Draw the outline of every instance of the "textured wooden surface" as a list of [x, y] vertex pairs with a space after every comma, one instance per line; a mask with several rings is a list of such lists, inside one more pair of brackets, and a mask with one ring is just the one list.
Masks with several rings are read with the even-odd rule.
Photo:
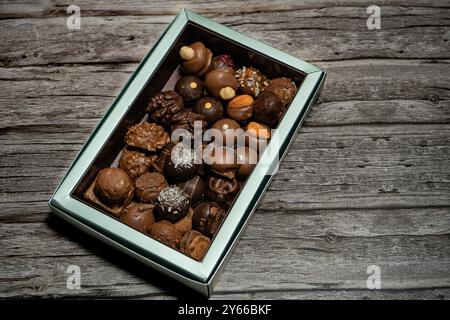
[[[61, 1], [0, 1], [0, 297], [90, 297], [171, 298], [185, 295], [183, 288], [82, 234], [50, 215], [46, 202], [80, 147], [146, 51], [150, 48], [179, 9], [186, 7], [280, 49], [325, 68], [330, 73], [319, 102], [313, 109], [219, 280], [214, 298], [346, 298], [401, 299], [420, 298], [443, 299], [450, 297], [450, 5], [447, 1], [376, 1], [382, 10], [381, 30], [368, 30], [366, 25], [368, 1], [309, 0], [305, 1], [223, 1], [190, 1], [115, 2]], [[81, 30], [71, 31], [66, 28], [66, 8], [71, 2], [81, 7]], [[81, 290], [66, 289], [67, 266], [81, 266]], [[368, 265], [378, 265], [381, 269], [381, 290], [367, 290]]]

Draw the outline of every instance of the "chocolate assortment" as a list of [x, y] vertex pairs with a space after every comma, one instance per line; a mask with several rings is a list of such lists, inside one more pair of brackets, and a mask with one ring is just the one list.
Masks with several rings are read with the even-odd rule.
[[[182, 75], [171, 90], [159, 91], [147, 101], [145, 107], [146, 116], [144, 121], [130, 126], [123, 138], [125, 144], [116, 166], [101, 169], [84, 192], [85, 200], [135, 229], [197, 260], [202, 260], [240, 190], [255, 167], [264, 150], [260, 145], [266, 145], [271, 137], [271, 129], [275, 128], [295, 95], [297, 88], [290, 78], [282, 77], [270, 80], [265, 74], [254, 66], [244, 65], [229, 54], [215, 55], [202, 41], [181, 46], [178, 51]], [[200, 135], [203, 140], [199, 145], [189, 140], [185, 143], [185, 135], [193, 139]]]

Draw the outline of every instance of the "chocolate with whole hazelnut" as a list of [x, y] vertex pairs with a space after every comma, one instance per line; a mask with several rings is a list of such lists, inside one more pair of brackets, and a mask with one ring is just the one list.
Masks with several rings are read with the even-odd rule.
[[180, 57], [182, 60], [182, 68], [185, 73], [192, 75], [200, 76], [204, 74], [209, 67], [211, 62], [212, 57], [212, 53], [210, 49], [206, 48], [202, 42], [196, 42], [190, 45], [181, 47], [179, 53]]
[[204, 85], [207, 92], [211, 95], [216, 98], [225, 100], [229, 100], [235, 97], [238, 87], [238, 83], [234, 75], [233, 70], [229, 69], [215, 69], [207, 74], [205, 78]]
[[222, 104], [217, 98], [211, 97], [206, 96], [199, 99], [195, 104], [193, 110], [194, 112], [203, 116], [205, 120], [210, 125], [222, 118], [224, 113], [223, 109]]

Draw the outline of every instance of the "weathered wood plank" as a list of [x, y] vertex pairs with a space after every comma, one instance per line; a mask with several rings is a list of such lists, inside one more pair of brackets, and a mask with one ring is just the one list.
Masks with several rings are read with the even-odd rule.
[[[450, 9], [434, 8], [408, 8], [390, 7], [385, 10], [383, 16], [383, 29], [374, 31], [367, 30], [366, 21], [368, 16], [364, 8], [339, 7], [318, 9], [286, 11], [281, 14], [270, 12], [259, 12], [242, 15], [230, 15], [213, 14], [212, 18], [241, 32], [308, 61], [327, 60], [337, 60], [361, 58], [403, 58], [448, 59], [450, 46], [448, 28], [450, 24], [447, 18], [450, 13]], [[66, 26], [66, 17], [38, 19], [16, 19], [0, 21], [0, 29], [13, 30], [18, 35], [27, 35], [30, 40], [24, 41], [7, 33], [1, 33], [0, 40], [4, 45], [0, 48], [0, 65], [7, 66], [45, 65], [50, 64], [72, 63], [139, 62], [160, 35], [174, 16], [168, 15], [154, 15], [148, 16], [82, 17], [82, 29], [75, 31], [69, 30]], [[336, 18], [330, 19], [333, 14]]]
[[[376, 264], [382, 269], [382, 287], [386, 289], [433, 288], [446, 288], [450, 286], [449, 269], [443, 266], [450, 264], [450, 241], [449, 234], [416, 236], [380, 236], [363, 237], [338, 235], [327, 233], [312, 235], [304, 234], [299, 224], [297, 234], [280, 236], [285, 228], [281, 223], [276, 224], [264, 223], [265, 217], [254, 216], [259, 223], [252, 223], [229, 262], [217, 289], [218, 293], [279, 290], [280, 286], [286, 290], [322, 290], [330, 288], [337, 290], [366, 290], [366, 270], [369, 265]], [[58, 231], [49, 228], [47, 224], [4, 224], [5, 231], [2, 236], [2, 241], [6, 241], [8, 251], [2, 258], [1, 283], [7, 283], [9, 278], [16, 277], [14, 294], [37, 295], [84, 295], [88, 296], [103, 295], [142, 295], [160, 293], [161, 289], [153, 287], [161, 283], [151, 278], [155, 273], [150, 271], [146, 279], [149, 283], [142, 281], [141, 268], [135, 269], [135, 263], [127, 267], [129, 260], [102, 245], [97, 246], [83, 235], [54, 221], [53, 225]], [[79, 265], [82, 270], [82, 284], [84, 289], [77, 291], [70, 291], [65, 288], [66, 275], [65, 270], [69, 264]], [[1, 296], [8, 296], [10, 292], [0, 287]], [[9, 243], [8, 239], [21, 241], [14, 244]], [[23, 268], [16, 270], [19, 263]], [[271, 235], [273, 231], [277, 232], [277, 236]], [[404, 273], [408, 273], [408, 278], [404, 278]], [[122, 268], [115, 268], [116, 263]], [[69, 237], [70, 241], [63, 236]]]

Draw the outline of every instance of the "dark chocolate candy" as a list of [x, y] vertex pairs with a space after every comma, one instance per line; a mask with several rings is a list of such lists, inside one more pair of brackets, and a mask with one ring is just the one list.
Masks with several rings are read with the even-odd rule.
[[154, 223], [154, 218], [153, 214], [154, 206], [153, 204], [145, 204], [133, 202], [128, 205], [123, 211], [119, 219], [126, 224], [142, 232], [148, 232]]
[[281, 78], [277, 78], [270, 81], [268, 87], [267, 85], [266, 91], [270, 91], [276, 94], [282, 101], [285, 106], [289, 104], [293, 99], [297, 91], [297, 87], [296, 86], [292, 80], [288, 78], [283, 77]]
[[191, 200], [191, 204], [195, 206], [197, 204], [203, 199], [205, 190], [203, 181], [200, 177], [200, 176], [197, 175], [193, 177], [193, 178], [178, 185], [180, 189], [190, 196]]
[[189, 208], [191, 202], [188, 194], [187, 194], [178, 187], [176, 186], [172, 186], [164, 189], [160, 192], [156, 203], [156, 212], [159, 219], [163, 219], [168, 220], [172, 222], [176, 222], [185, 216]]
[[228, 179], [234, 179], [235, 177], [236, 171], [239, 167], [237, 160], [236, 155], [233, 149], [226, 147], [215, 147], [211, 152], [208, 159], [207, 163], [210, 164], [212, 171], [219, 175], [220, 175]]
[[251, 95], [254, 97], [258, 97], [261, 92], [265, 89], [269, 83], [266, 77], [263, 73], [257, 69], [253, 67], [243, 67], [236, 71], [236, 76], [239, 85], [238, 89], [239, 93]]
[[229, 55], [221, 55], [213, 57], [209, 68], [206, 72], [210, 72], [216, 69], [228, 69], [228, 68], [233, 70], [235, 69], [235, 65], [233, 60], [231, 56]]
[[228, 117], [239, 122], [244, 122], [248, 120], [252, 117], [253, 111], [254, 100], [252, 96], [245, 94], [243, 95], [239, 95], [232, 99], [228, 104], [226, 110]]
[[179, 247], [182, 235], [180, 231], [174, 226], [174, 224], [169, 221], [165, 220], [161, 220], [161, 221], [154, 223], [148, 232], [150, 236], [159, 241], [173, 248], [178, 249]]
[[254, 117], [256, 121], [271, 126], [275, 125], [281, 117], [284, 111], [284, 105], [281, 99], [274, 93], [270, 91], [265, 91], [259, 95], [255, 102], [254, 109]]
[[193, 229], [201, 232], [209, 237], [213, 237], [217, 232], [222, 222], [225, 217], [226, 212], [218, 203], [209, 201], [207, 202], [203, 202], [194, 208], [193, 221]]
[[172, 123], [172, 117], [176, 114], [184, 111], [184, 105], [183, 98], [176, 92], [172, 90], [157, 93], [154, 97], [152, 97], [147, 106], [146, 110], [150, 115], [151, 120], [160, 124], [164, 125], [168, 125]]
[[188, 75], [189, 76], [184, 76], [180, 78], [177, 82], [175, 86], [175, 90], [183, 99], [187, 103], [191, 103], [196, 100], [202, 97], [204, 92], [203, 85], [203, 81], [197, 77]]
[[195, 153], [192, 149], [185, 147], [180, 143], [173, 147], [164, 168], [164, 172], [170, 180], [176, 182], [180, 182], [188, 180], [192, 178], [197, 172], [197, 164], [195, 158]]
[[201, 260], [207, 251], [211, 242], [210, 239], [201, 233], [195, 230], [190, 230], [185, 233], [181, 240], [180, 245], [180, 250], [185, 254], [197, 260]]
[[209, 176], [207, 184], [207, 194], [210, 199], [217, 202], [230, 206], [234, 199], [240, 188], [240, 185], [237, 179], [229, 179], [213, 176]]
[[141, 202], [148, 203], [156, 201], [161, 190], [168, 187], [168, 183], [163, 175], [157, 172], [148, 172], [138, 178], [135, 182], [135, 189], [137, 197]]
[[235, 120], [227, 118], [223, 118], [214, 123], [211, 128], [219, 130], [220, 134], [222, 138], [222, 141], [216, 141], [216, 143], [222, 143], [222, 145], [228, 145], [233, 146], [237, 141], [240, 131], [236, 131], [241, 128], [239, 124]]
[[258, 160], [258, 154], [254, 149], [246, 147], [239, 147], [235, 149], [237, 160], [237, 161], [239, 168], [237, 172], [240, 176], [248, 176], [253, 170]]
[[223, 112], [224, 114], [223, 108], [221, 102], [217, 99], [213, 97], [203, 97], [198, 100], [195, 104], [193, 111], [203, 116], [210, 125], [223, 117]]

